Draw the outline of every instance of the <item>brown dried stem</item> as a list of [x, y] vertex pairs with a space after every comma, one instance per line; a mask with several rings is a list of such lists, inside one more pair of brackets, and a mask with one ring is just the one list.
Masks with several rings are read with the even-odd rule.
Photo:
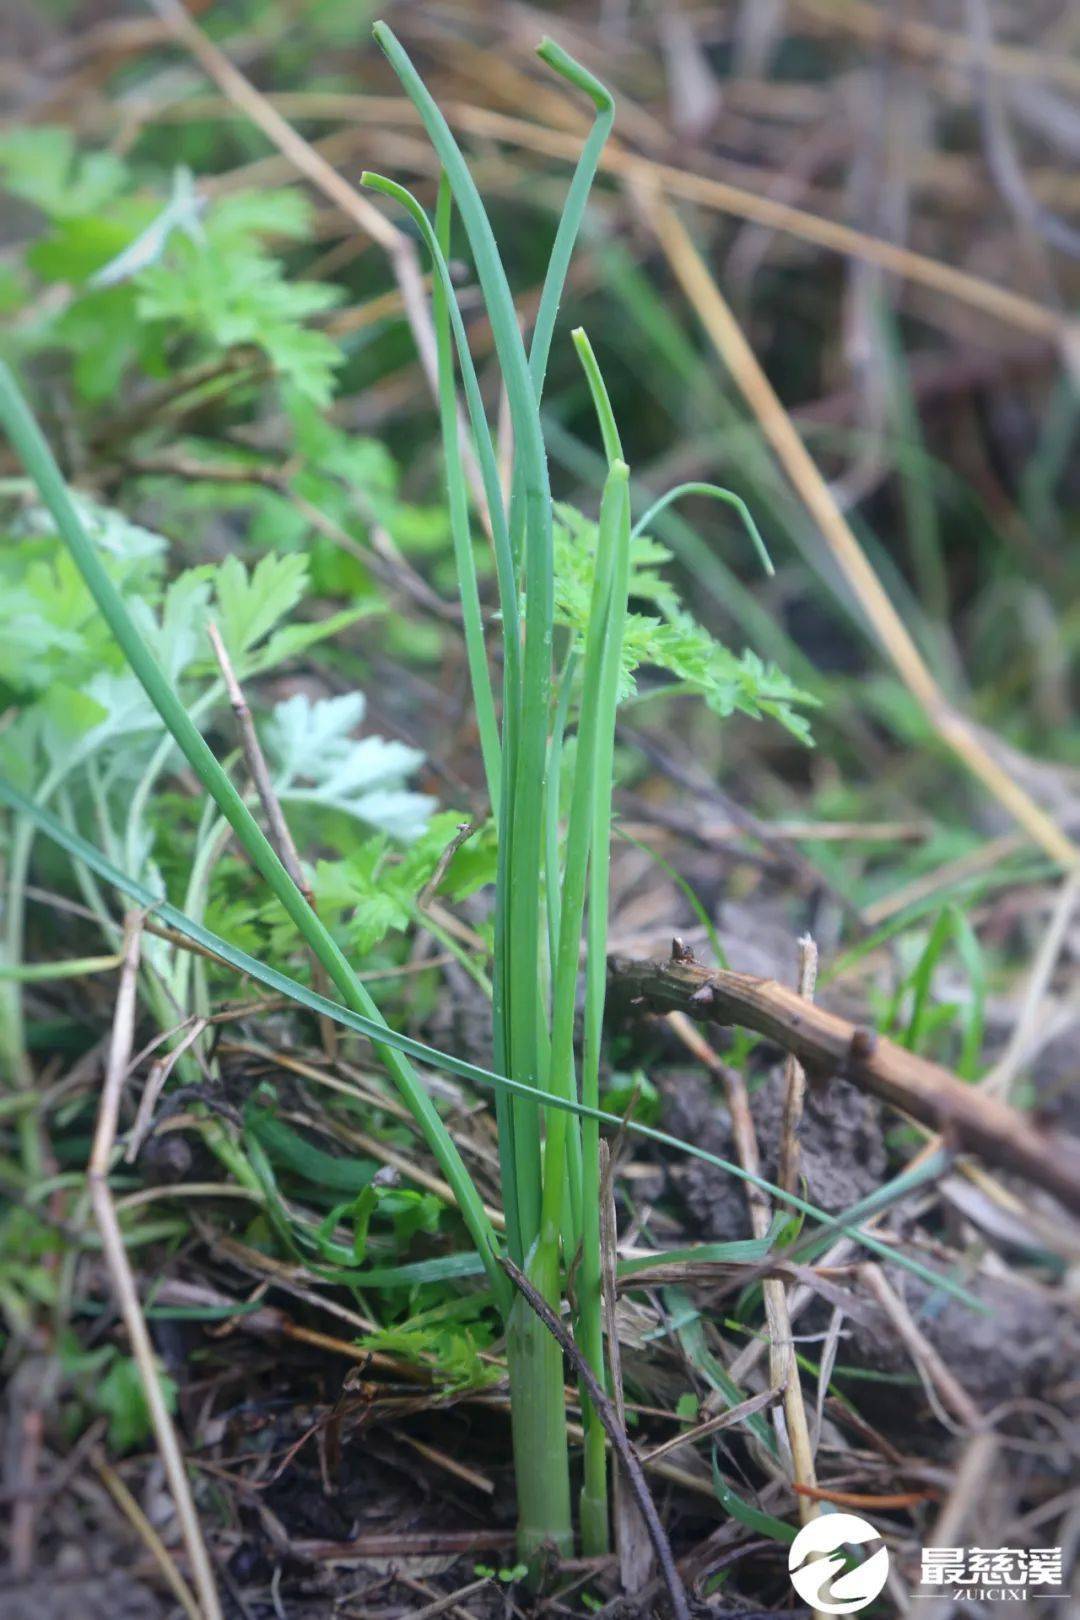
[[[208, 621], [207, 630], [235, 717], [246, 767], [266, 819], [269, 839], [293, 883], [302, 894], [312, 910], [316, 910], [314, 894], [303, 870], [295, 843], [275, 791], [249, 708], [219, 632], [213, 621]], [[319, 1015], [320, 1040], [327, 1058], [332, 1060], [337, 1054], [337, 1036], [334, 1024], [326, 1015]], [[327, 977], [319, 962], [313, 958], [313, 987], [320, 995], [329, 996], [332, 991]]]
[[[784, 1069], [784, 1096], [777, 1184], [785, 1190], [793, 1193], [798, 1191], [800, 1152], [798, 1133], [803, 1111], [806, 1081], [805, 1071], [794, 1054], [788, 1053]], [[816, 944], [808, 934], [798, 941], [799, 956], [798, 991], [804, 999], [812, 1001], [817, 977], [818, 955]]]
[[132, 1053], [140, 951], [141, 919], [134, 915], [126, 920], [124, 956], [102, 1097], [87, 1175], [89, 1193], [107, 1267], [141, 1381], [145, 1400], [185, 1544], [203, 1620], [223, 1620], [211, 1563], [204, 1543], [177, 1436], [162, 1391], [153, 1349], [108, 1181], [109, 1170], [118, 1124], [120, 1103]]
[[622, 997], [660, 1013], [679, 1011], [698, 1021], [737, 1025], [755, 1030], [794, 1054], [813, 1075], [840, 1075], [942, 1135], [949, 1146], [981, 1155], [988, 1162], [1018, 1173], [1055, 1195], [1068, 1208], [1080, 1214], [1080, 1142], [1040, 1130], [1027, 1116], [958, 1079], [951, 1071], [801, 998], [795, 991], [770, 979], [704, 967], [691, 961], [668, 959], [635, 960], [614, 955], [609, 963], [613, 989]]

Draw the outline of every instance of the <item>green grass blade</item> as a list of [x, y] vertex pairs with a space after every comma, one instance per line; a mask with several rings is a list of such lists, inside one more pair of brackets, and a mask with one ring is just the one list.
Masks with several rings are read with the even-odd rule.
[[[627, 486], [628, 468], [618, 461], [611, 468], [601, 506], [595, 569], [586, 638], [576, 756], [559, 907], [560, 925], [554, 978], [551, 1065], [548, 1090], [567, 1098], [574, 1096], [574, 1067], [573, 1044], [580, 945], [594, 817], [594, 796], [597, 791], [597, 761], [604, 758], [602, 686], [605, 647], [608, 638], [616, 552], [628, 502]], [[568, 1117], [562, 1113], [550, 1117], [545, 1147], [542, 1227], [546, 1240], [553, 1241], [561, 1225], [565, 1178], [563, 1168], [567, 1147]]]
[[[526, 602], [520, 727], [512, 760], [504, 754], [501, 830], [505, 864], [497, 898], [497, 929], [505, 960], [495, 1012], [503, 1027], [500, 1042], [515, 1076], [539, 1077], [541, 1045], [539, 1022], [540, 949], [544, 787], [551, 676], [553, 602], [551, 497], [539, 413], [513, 299], [487, 214], [469, 170], [446, 121], [399, 42], [384, 23], [376, 23], [374, 33], [421, 118], [447, 176], [473, 254], [507, 394], [515, 441], [515, 477], [522, 492], [523, 536], [510, 526], [515, 558], [523, 557]], [[540, 1212], [540, 1114], [528, 1104], [515, 1108], [515, 1166], [523, 1239], [527, 1244], [538, 1229]]]
[[[444, 450], [449, 510], [472, 691], [490, 801], [497, 819], [499, 806], [501, 765], [499, 737], [486, 649], [469, 520], [468, 496], [457, 417], [449, 289], [437, 272], [432, 293], [438, 372], [439, 411]], [[444, 264], [449, 251], [452, 217], [452, 198], [448, 186], [441, 179], [438, 193], [435, 236]]]
[[571, 85], [585, 92], [595, 104], [596, 116], [592, 129], [582, 149], [560, 218], [544, 281], [529, 354], [529, 365], [538, 402], [542, 394], [554, 327], [570, 261], [603, 148], [613, 125], [615, 110], [613, 97], [604, 85], [554, 41], [546, 37], [537, 49], [540, 58]]
[[[518, 633], [518, 595], [504, 504], [494, 448], [477, 377], [447, 261], [447, 248], [416, 197], [398, 182], [366, 170], [360, 178], [364, 186], [390, 198], [404, 208], [417, 227], [431, 259], [434, 273], [433, 304], [437, 335], [448, 319], [452, 330], [491, 524], [505, 642], [516, 681]], [[439, 371], [440, 418], [447, 413], [455, 418], [451, 452], [447, 453], [448, 477], [452, 465], [464, 484], [457, 433], [452, 367], [448, 353]], [[444, 172], [440, 182], [438, 206], [448, 241], [452, 198]]]
[[[599, 1106], [599, 1066], [607, 977], [607, 939], [615, 724], [622, 664], [622, 644], [627, 611], [630, 561], [629, 469], [617, 455], [612, 458], [609, 480], [619, 474], [619, 503], [612, 517], [612, 580], [605, 624], [597, 700], [597, 745], [591, 789], [591, 853], [586, 944], [586, 976], [581, 1101], [591, 1109]], [[582, 1125], [582, 1255], [579, 1297], [579, 1333], [582, 1350], [603, 1386], [605, 1382], [602, 1322], [599, 1151], [599, 1122], [587, 1116]], [[608, 1549], [608, 1524], [606, 1443], [602, 1423], [588, 1398], [582, 1399], [585, 1430], [584, 1479], [581, 1498], [583, 1542], [588, 1553], [601, 1554]], [[619, 440], [605, 384], [585, 333], [573, 334], [594, 398], [607, 454], [618, 450]]]

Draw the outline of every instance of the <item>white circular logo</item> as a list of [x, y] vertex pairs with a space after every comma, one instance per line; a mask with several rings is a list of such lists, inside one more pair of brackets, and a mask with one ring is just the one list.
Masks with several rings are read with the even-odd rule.
[[837, 1551], [846, 1544], [860, 1545], [872, 1541], [882, 1542], [879, 1532], [865, 1520], [850, 1513], [827, 1513], [814, 1518], [802, 1528], [790, 1548], [788, 1562], [790, 1579], [798, 1595], [816, 1610], [831, 1614], [851, 1613], [866, 1607], [881, 1591], [888, 1575], [889, 1559], [886, 1547], [882, 1544], [862, 1563], [844, 1573], [846, 1559]]

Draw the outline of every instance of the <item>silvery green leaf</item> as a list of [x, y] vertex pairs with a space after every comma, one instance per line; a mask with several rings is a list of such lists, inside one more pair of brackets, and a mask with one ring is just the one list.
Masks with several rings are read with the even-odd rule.
[[[100, 504], [73, 490], [69, 490], [69, 497], [90, 536], [100, 549], [120, 559], [134, 561], [160, 556], [169, 544], [164, 537], [133, 522], [117, 510]], [[36, 505], [25, 509], [18, 523], [17, 531], [42, 534], [55, 534], [55, 521], [45, 507]]]
[[282, 785], [298, 778], [314, 779], [335, 768], [355, 744], [352, 733], [364, 718], [366, 699], [362, 693], [356, 692], [312, 703], [302, 692], [276, 705], [264, 731], [265, 746], [280, 770]]
[[362, 720], [366, 705], [361, 692], [313, 702], [301, 693], [277, 705], [264, 731], [264, 743], [275, 768], [275, 786], [283, 799], [320, 805], [343, 812], [407, 842], [421, 833], [436, 804], [432, 798], [406, 790], [405, 779], [424, 762], [422, 753], [399, 742], [371, 736], [358, 740], [351, 734]]
[[380, 790], [362, 794], [350, 801], [341, 801], [340, 808], [347, 810], [364, 823], [391, 834], [401, 841], [410, 842], [422, 834], [436, 806], [436, 800], [430, 796], [403, 790]]
[[135, 675], [126, 670], [121, 673], [98, 672], [86, 684], [85, 693], [106, 711], [106, 716], [87, 736], [95, 746], [108, 739], [164, 730], [163, 723]]

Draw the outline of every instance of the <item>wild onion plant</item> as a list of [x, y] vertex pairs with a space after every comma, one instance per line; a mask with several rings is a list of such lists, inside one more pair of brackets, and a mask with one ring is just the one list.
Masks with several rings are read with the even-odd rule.
[[[587, 577], [587, 607], [575, 629], [557, 614], [556, 528], [540, 414], [544, 377], [569, 262], [613, 112], [612, 97], [596, 79], [549, 40], [539, 47], [544, 63], [592, 101], [595, 113], [558, 225], [531, 341], [526, 346], [488, 217], [461, 153], [442, 115], [392, 32], [380, 23], [375, 34], [422, 119], [443, 171], [433, 221], [406, 189], [369, 173], [364, 182], [409, 211], [430, 257], [446, 484], [468, 660], [487, 788], [498, 829], [493, 976], [493, 1071], [482, 1070], [391, 1031], [335, 939], [291, 879], [149, 649], [89, 537], [52, 456], [8, 371], [0, 366], [0, 421], [36, 485], [103, 616], [174, 740], [342, 999], [338, 1006], [221, 941], [126, 875], [9, 784], [0, 782], [0, 798], [64, 845], [73, 857], [253, 978], [371, 1038], [451, 1188], [506, 1330], [522, 1554], [529, 1559], [545, 1544], [567, 1554], [574, 1541], [562, 1355], [546, 1328], [511, 1286], [484, 1202], [413, 1064], [416, 1059], [495, 1087], [507, 1253], [557, 1311], [573, 1271], [574, 1333], [597, 1378], [604, 1384], [598, 1140], [600, 1046], [605, 994], [609, 856], [616, 709], [625, 685], [632, 548], [649, 513], [632, 527], [627, 465], [600, 370], [584, 332], [572, 334], [594, 404], [607, 467]], [[491, 432], [448, 267], [454, 218], [464, 229], [488, 313], [513, 431], [513, 461], [508, 500], [504, 499]], [[497, 578], [502, 682], [497, 702], [473, 556], [472, 507], [458, 399], [459, 383], [482, 486]], [[579, 1520], [582, 1549], [596, 1555], [609, 1545], [605, 1432], [583, 1391], [585, 1442]], [[666, 625], [685, 674], [699, 647], [678, 614]], [[574, 1039], [584, 941], [584, 1021], [580, 1052]], [[644, 621], [637, 661], [646, 661], [656, 621]], [[795, 1196], [779, 1194], [790, 1205], [839, 1226]], [[760, 712], [783, 708], [765, 694]]]
[[[604, 994], [613, 745], [628, 591], [631, 525], [627, 470], [603, 381], [584, 332], [573, 334], [596, 409], [608, 467], [600, 508], [587, 627], [582, 638], [567, 635], [555, 679], [553, 512], [539, 406], [561, 292], [603, 143], [614, 120], [612, 97], [598, 81], [549, 40], [540, 45], [540, 58], [593, 101], [596, 113], [558, 227], [530, 347], [526, 350], [503, 266], [483, 204], [447, 124], [393, 34], [381, 24], [375, 34], [420, 113], [443, 167], [434, 224], [401, 186], [369, 174], [364, 181], [404, 206], [416, 223], [432, 260], [441, 414], [449, 505], [468, 657], [487, 785], [499, 832], [493, 987], [494, 1068], [519, 1083], [521, 1091], [496, 1094], [500, 1163], [509, 1253], [553, 1307], [559, 1308], [569, 1267], [576, 1266], [576, 1332], [595, 1373], [603, 1380], [598, 1173], [598, 1082]], [[561, 1354], [542, 1323], [511, 1289], [482, 1200], [399, 1040], [378, 1047], [457, 1199], [506, 1325], [522, 1554], [530, 1557], [544, 1544], [566, 1554], [574, 1545]], [[122, 650], [198, 777], [353, 1013], [378, 1037], [382, 1018], [345, 956], [292, 882], [141, 637], [91, 543], [40, 433], [7, 375], [0, 377], [0, 415]], [[514, 456], [509, 502], [503, 498], [492, 438], [447, 264], [455, 209], [464, 227], [491, 322], [512, 424]], [[496, 706], [476, 578], [457, 397], [460, 375], [494, 548], [502, 639], [502, 694]], [[585, 1452], [580, 1534], [585, 1552], [599, 1553], [609, 1544], [605, 1435], [585, 1397]], [[584, 1037], [580, 1079], [575, 1059], [575, 1017], [582, 930], [587, 912]], [[566, 829], [560, 824], [565, 729], [575, 714], [577, 735]], [[545, 1093], [562, 1107], [542, 1109]]]
[[[539, 405], [559, 300], [599, 155], [613, 120], [613, 98], [597, 80], [549, 40], [540, 45], [540, 58], [593, 101], [596, 113], [557, 231], [530, 347], [526, 350], [503, 265], [478, 191], [446, 122], [391, 30], [379, 23], [374, 32], [423, 121], [443, 168], [434, 227], [405, 188], [370, 173], [363, 182], [402, 203], [419, 229], [433, 264], [443, 443], [470, 667], [491, 801], [498, 819], [493, 1020], [494, 1059], [499, 1070], [564, 1099], [576, 1096], [574, 1041], [581, 936], [588, 892], [584, 1046], [579, 1094], [586, 1105], [598, 1105], [599, 1046], [604, 997], [613, 741], [629, 574], [630, 515], [628, 473], [600, 372], [584, 332], [574, 334], [601, 426], [608, 471], [602, 497], [585, 647], [567, 649], [558, 683], [554, 679], [554, 523]], [[509, 1252], [552, 1307], [559, 1308], [565, 1268], [580, 1255], [576, 1327], [583, 1352], [603, 1379], [597, 1127], [560, 1110], [545, 1118], [534, 1103], [500, 1098], [497, 1121]], [[529, 1557], [546, 1543], [567, 1554], [573, 1539], [561, 1352], [524, 1299], [511, 1307], [506, 1328], [522, 1555]], [[454, 208], [462, 220], [490, 320], [513, 432], [514, 460], [508, 509], [502, 498], [493, 445], [447, 263]], [[503, 654], [502, 726], [498, 739], [471, 554], [465, 475], [456, 410], [455, 347], [483, 482], [496, 557]], [[582, 1395], [586, 1438], [581, 1508], [582, 1546], [587, 1553], [604, 1552], [608, 1544], [605, 1434], [586, 1395]], [[565, 843], [559, 828], [562, 738], [575, 681], [579, 682], [577, 746]]]

